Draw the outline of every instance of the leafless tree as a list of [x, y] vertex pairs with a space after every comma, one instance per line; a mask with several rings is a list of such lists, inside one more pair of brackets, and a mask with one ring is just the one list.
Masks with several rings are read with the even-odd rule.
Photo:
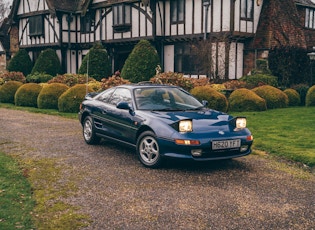
[[10, 6], [10, 2], [7, 0], [0, 0], [0, 20], [4, 19], [7, 15], [9, 12]]

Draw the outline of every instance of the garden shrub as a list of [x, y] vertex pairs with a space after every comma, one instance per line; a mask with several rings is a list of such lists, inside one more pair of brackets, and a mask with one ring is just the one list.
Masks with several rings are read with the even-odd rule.
[[269, 85], [262, 85], [264, 86], [257, 87], [253, 89], [252, 90], [259, 96], [266, 100], [267, 108], [267, 109], [284, 108], [288, 106], [288, 96], [282, 91], [281, 90]]
[[143, 81], [147, 81], [151, 78], [156, 75], [156, 68], [160, 63], [159, 56], [156, 49], [151, 45], [149, 41], [145, 40], [141, 40], [134, 48], [126, 60], [121, 72], [121, 77], [135, 83]]
[[56, 76], [47, 82], [50, 84], [51, 83], [62, 83], [67, 85], [70, 87], [71, 87], [77, 84], [85, 84], [88, 80], [88, 82], [93, 81], [95, 81], [95, 79], [90, 77], [87, 80], [87, 75], [82, 74], [78, 74], [66, 73], [67, 74], [59, 75]]
[[301, 103], [301, 101], [299, 93], [294, 89], [287, 89], [283, 91], [285, 92], [284, 93], [288, 96], [289, 101], [288, 105], [291, 106], [299, 106]]
[[41, 73], [45, 73], [50, 75], [52, 76], [56, 76], [57, 74], [61, 74], [62, 72], [60, 61], [56, 53], [53, 49], [49, 48], [41, 52], [37, 60], [36, 61], [34, 66], [31, 72], [31, 74]]
[[26, 50], [22, 49], [20, 49], [12, 58], [8, 64], [7, 69], [10, 72], [22, 72], [24, 76], [26, 76], [31, 73], [33, 66], [33, 64]]
[[33, 74], [29, 74], [26, 78], [27, 82], [30, 83], [45, 83], [52, 79], [54, 77], [48, 74], [42, 73], [37, 73], [39, 72]]
[[224, 84], [210, 84], [209, 86], [214, 89], [218, 91], [218, 92], [222, 92], [222, 91], [226, 90], [226, 88]]
[[18, 81], [22, 83], [25, 83], [26, 81], [26, 79], [23, 73], [21, 72], [5, 72], [0, 75], [0, 85], [6, 83], [4, 82], [13, 81]]
[[66, 85], [62, 83], [54, 83], [50, 84], [46, 84], [45, 87], [44, 85], [38, 96], [37, 100], [38, 108], [43, 109], [54, 109], [58, 110], [58, 99], [69, 87]]
[[310, 87], [306, 95], [306, 106], [315, 106], [315, 85], [312, 85], [314, 86]]
[[202, 78], [191, 78], [191, 81], [193, 85], [193, 87], [202, 86], [210, 85], [210, 79], [206, 77]]
[[243, 88], [241, 89], [237, 89], [232, 92], [228, 100], [229, 100], [229, 111], [241, 112], [246, 111], [263, 111], [267, 110], [266, 101], [262, 98], [249, 89]]
[[88, 87], [88, 91], [87, 89], [87, 86], [84, 84], [76, 84], [76, 85], [72, 87], [67, 90], [59, 97], [58, 102], [58, 110], [61, 112], [67, 112], [72, 113], [79, 112], [79, 108], [80, 104], [83, 100], [87, 92], [86, 91], [90, 92], [94, 92], [92, 88]]
[[225, 96], [209, 86], [198, 86], [200, 87], [196, 87], [191, 90], [191, 94], [201, 101], [203, 100], [207, 100], [208, 102], [208, 107], [215, 110], [226, 112], [228, 107], [228, 101], [226, 97]]
[[299, 94], [300, 95], [301, 103], [300, 105], [304, 106], [305, 104], [306, 95], [308, 91], [308, 90], [310, 87], [306, 84], [295, 84], [297, 85], [292, 85], [291, 88], [296, 90]]
[[14, 96], [19, 87], [20, 87], [24, 84], [18, 81], [8, 81], [1, 86], [0, 91], [0, 102], [3, 103], [10, 103], [14, 104]]
[[37, 99], [40, 92], [42, 88], [42, 86], [38, 84], [34, 83], [27, 83], [23, 85], [16, 91], [15, 96], [15, 105], [18, 106], [37, 107]]
[[103, 78], [101, 82], [102, 84], [101, 88], [104, 90], [115, 86], [126, 84], [130, 84], [130, 81], [128, 80], [123, 79], [123, 78], [119, 76], [121, 75], [120, 74], [118, 70], [113, 76], [108, 78], [109, 79]]
[[105, 48], [100, 43], [96, 43], [89, 51], [85, 57], [83, 58], [82, 63], [79, 69], [78, 73], [81, 74], [87, 74], [91, 77], [94, 78], [99, 81], [103, 78], [108, 78], [111, 74], [111, 64], [108, 53], [107, 52]]
[[223, 83], [223, 84], [225, 88], [229, 90], [233, 90], [242, 88], [246, 88], [246, 83], [245, 81], [237, 80], [231, 80], [229, 81]]
[[278, 83], [277, 82], [277, 77], [271, 75], [265, 74], [257, 74], [253, 75], [247, 75], [240, 78], [239, 81], [245, 82], [246, 84], [246, 88], [248, 88], [250, 89], [264, 85], [268, 85], [272, 86], [277, 87]]
[[159, 73], [150, 79], [150, 82], [157, 84], [161, 84], [172, 85], [178, 86], [186, 90], [186, 91], [190, 91], [193, 87], [193, 83], [191, 79], [191, 78], [184, 77], [182, 73], [170, 72]]

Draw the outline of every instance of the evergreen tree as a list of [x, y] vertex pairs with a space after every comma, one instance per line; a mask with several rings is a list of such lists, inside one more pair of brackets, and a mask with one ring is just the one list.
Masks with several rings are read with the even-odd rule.
[[121, 74], [122, 78], [127, 79], [132, 82], [136, 82], [147, 81], [151, 78], [156, 74], [156, 68], [160, 63], [159, 56], [156, 49], [151, 45], [149, 41], [145, 40], [141, 40], [134, 48], [131, 53], [128, 57], [123, 67]]
[[89, 51], [87, 55], [83, 58], [82, 63], [79, 69], [79, 74], [88, 74], [88, 76], [93, 78], [99, 81], [104, 78], [108, 78], [111, 74], [111, 66], [109, 57], [107, 52], [104, 48], [101, 43], [96, 43]]
[[33, 66], [33, 64], [26, 50], [22, 49], [20, 49], [13, 57], [10, 61], [7, 67], [7, 70], [10, 72], [21, 72], [26, 76], [31, 73]]
[[62, 70], [59, 58], [54, 50], [49, 48], [41, 52], [41, 53], [36, 61], [31, 73], [31, 74], [40, 73], [44, 73], [48, 74], [52, 76], [55, 76], [62, 73]]

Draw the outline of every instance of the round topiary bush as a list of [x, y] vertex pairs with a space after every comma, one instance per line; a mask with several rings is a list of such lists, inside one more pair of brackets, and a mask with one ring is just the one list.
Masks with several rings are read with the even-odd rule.
[[34, 83], [27, 83], [23, 85], [16, 91], [14, 99], [16, 107], [17, 106], [22, 106], [33, 107], [37, 107], [37, 98], [42, 88], [42, 86], [38, 84]]
[[80, 104], [83, 100], [87, 92], [93, 92], [93, 89], [90, 87], [89, 86], [87, 91], [86, 86], [85, 84], [78, 84], [70, 88], [61, 95], [58, 100], [58, 110], [61, 112], [65, 112], [74, 113], [79, 111], [79, 108]]
[[69, 89], [70, 88], [66, 85], [61, 83], [51, 83], [53, 84], [48, 84], [43, 87], [38, 96], [37, 100], [38, 108], [43, 109], [57, 109], [58, 111], [58, 99], [65, 91]]
[[53, 49], [49, 48], [41, 52], [35, 63], [35, 64], [31, 72], [31, 74], [41, 73], [45, 73], [51, 75], [51, 76], [55, 76], [58, 74], [62, 73], [62, 69], [61, 66], [60, 61], [56, 53]]
[[232, 92], [229, 98], [229, 111], [241, 112], [246, 111], [263, 111], [267, 110], [266, 101], [252, 91], [248, 89], [243, 88], [241, 89], [237, 89]]
[[26, 76], [31, 73], [33, 66], [33, 64], [26, 50], [22, 49], [20, 49], [12, 58], [8, 64], [7, 69], [10, 72], [21, 72]]
[[201, 101], [203, 100], [207, 100], [208, 102], [208, 107], [216, 110], [226, 112], [228, 107], [228, 101], [226, 97], [225, 96], [209, 86], [200, 86], [196, 87], [191, 90], [191, 94]]
[[262, 86], [252, 89], [256, 94], [266, 100], [267, 107], [268, 109], [283, 108], [287, 107], [288, 105], [289, 100], [287, 95], [282, 91], [281, 90], [269, 85], [265, 85], [263, 86]]
[[82, 63], [79, 69], [78, 73], [81, 74], [87, 74], [91, 77], [94, 78], [99, 81], [104, 78], [108, 78], [111, 74], [111, 64], [108, 53], [107, 52], [105, 48], [100, 43], [96, 43], [89, 51], [85, 57], [83, 58]]
[[284, 89], [284, 93], [288, 96], [289, 101], [288, 105], [291, 106], [299, 106], [301, 103], [301, 99], [299, 94], [296, 90], [292, 89], [286, 89], [285, 91]]
[[4, 83], [0, 89], [0, 102], [5, 103], [10, 103], [14, 104], [14, 96], [19, 87], [20, 87], [24, 84], [23, 83], [16, 81], [9, 81], [5, 83]]
[[156, 49], [151, 45], [149, 41], [145, 40], [141, 40], [134, 48], [128, 57], [122, 69], [121, 73], [121, 77], [134, 83], [143, 81], [147, 81], [151, 78], [156, 74], [156, 69], [160, 62], [158, 53]]
[[315, 106], [315, 85], [314, 85], [310, 88], [309, 89], [306, 95], [306, 106]]

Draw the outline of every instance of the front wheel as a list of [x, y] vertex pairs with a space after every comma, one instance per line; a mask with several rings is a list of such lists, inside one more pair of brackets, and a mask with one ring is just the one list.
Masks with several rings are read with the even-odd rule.
[[89, 116], [88, 116], [84, 119], [83, 126], [83, 135], [84, 139], [87, 144], [95, 144], [99, 143], [100, 139], [95, 133], [94, 123], [93, 119]]
[[162, 158], [159, 151], [159, 146], [154, 133], [150, 131], [146, 131], [139, 136], [137, 143], [137, 154], [141, 163], [145, 166], [151, 168], [156, 168], [160, 166], [162, 162]]

